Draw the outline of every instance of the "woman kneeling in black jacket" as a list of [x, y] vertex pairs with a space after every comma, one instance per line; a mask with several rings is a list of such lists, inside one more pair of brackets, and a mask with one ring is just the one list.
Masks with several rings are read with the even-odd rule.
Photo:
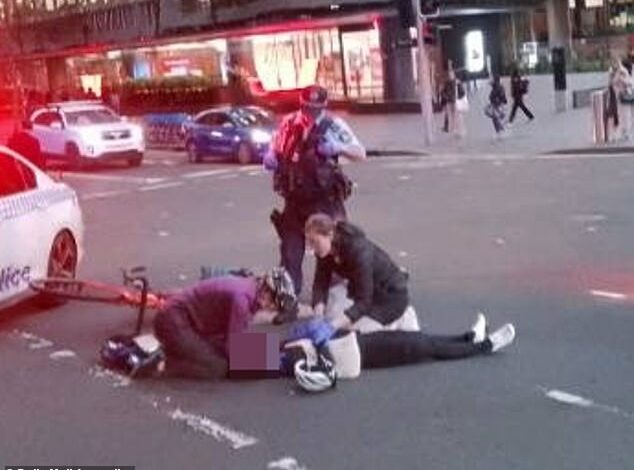
[[415, 311], [410, 304], [408, 289], [408, 275], [389, 256], [386, 252], [366, 237], [361, 229], [347, 222], [335, 222], [330, 216], [323, 214], [315, 214], [308, 219], [305, 228], [306, 241], [314, 251], [317, 258], [317, 263], [313, 289], [312, 303], [316, 315], [325, 314], [333, 273], [347, 281], [348, 304], [343, 312], [339, 312], [335, 320], [338, 328], [348, 328], [364, 332], [384, 330], [395, 330], [416, 331], [420, 330], [418, 319]]

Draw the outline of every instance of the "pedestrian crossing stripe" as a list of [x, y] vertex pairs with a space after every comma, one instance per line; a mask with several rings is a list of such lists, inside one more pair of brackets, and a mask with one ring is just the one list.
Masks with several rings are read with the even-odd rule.
[[21, 217], [38, 209], [44, 209], [61, 202], [75, 199], [75, 195], [73, 191], [67, 188], [60, 187], [58, 188], [49, 188], [41, 190], [33, 190], [12, 195], [0, 199], [0, 222]]

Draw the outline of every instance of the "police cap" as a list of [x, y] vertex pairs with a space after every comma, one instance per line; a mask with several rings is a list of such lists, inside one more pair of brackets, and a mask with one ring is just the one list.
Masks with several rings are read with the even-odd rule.
[[316, 85], [312, 85], [303, 89], [300, 96], [300, 103], [305, 106], [308, 106], [318, 108], [322, 108], [326, 106], [328, 98], [328, 94], [326, 89], [320, 86]]

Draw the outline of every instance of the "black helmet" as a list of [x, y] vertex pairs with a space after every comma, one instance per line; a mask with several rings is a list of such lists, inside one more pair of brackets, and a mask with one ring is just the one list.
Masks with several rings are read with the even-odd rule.
[[125, 335], [117, 335], [107, 339], [102, 346], [100, 353], [102, 363], [105, 367], [120, 371], [132, 377], [151, 375], [159, 371], [164, 365], [165, 356], [163, 351], [160, 347], [150, 352], [143, 350], [136, 341], [134, 337]]
[[313, 85], [303, 89], [301, 93], [300, 100], [300, 104], [307, 107], [321, 109], [325, 108], [327, 104], [328, 98], [328, 93], [326, 89], [318, 85]]

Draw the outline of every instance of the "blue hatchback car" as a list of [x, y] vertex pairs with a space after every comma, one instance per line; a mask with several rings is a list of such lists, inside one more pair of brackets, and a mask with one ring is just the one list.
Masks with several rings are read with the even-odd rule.
[[230, 106], [219, 108], [213, 108], [200, 112], [183, 125], [185, 137], [185, 148], [190, 162], [197, 163], [208, 157], [228, 158], [243, 164], [255, 162], [261, 162], [263, 157], [268, 150], [274, 129], [276, 125], [274, 115], [263, 108], [252, 106]]

